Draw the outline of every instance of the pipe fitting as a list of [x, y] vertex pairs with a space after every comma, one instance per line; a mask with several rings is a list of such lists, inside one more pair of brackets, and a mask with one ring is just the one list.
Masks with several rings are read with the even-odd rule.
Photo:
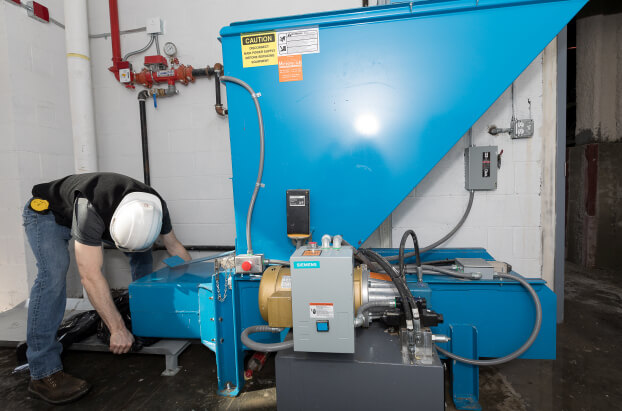
[[341, 235], [335, 235], [333, 238], [333, 248], [338, 249], [340, 249], [341, 248], [343, 239]]
[[324, 236], [323, 234], [321, 241], [322, 245], [321, 248], [326, 249], [331, 247], [332, 238], [330, 235], [326, 234]]
[[228, 114], [228, 110], [225, 109], [222, 104], [215, 104], [215, 110], [217, 114], [221, 116], [225, 116]]

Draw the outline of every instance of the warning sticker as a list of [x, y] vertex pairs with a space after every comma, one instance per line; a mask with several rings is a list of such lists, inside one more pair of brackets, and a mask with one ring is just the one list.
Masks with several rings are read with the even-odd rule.
[[284, 56], [318, 53], [320, 52], [319, 38], [319, 29], [317, 28], [311, 28], [277, 32], [278, 38], [278, 56]]
[[281, 288], [286, 289], [291, 289], [291, 276], [287, 275], [288, 276], [283, 276], [281, 282]]
[[314, 250], [306, 250], [301, 254], [304, 256], [320, 256], [322, 251], [323, 250], [312, 249]]
[[317, 319], [321, 319], [334, 318], [334, 308], [332, 303], [309, 303], [310, 314], [310, 318]]
[[277, 45], [275, 32], [263, 32], [259, 33], [241, 34], [241, 42], [243, 62], [243, 68], [264, 66], [277, 64]]
[[291, 56], [278, 56], [279, 82], [301, 81], [303, 80], [302, 61], [302, 55], [293, 55]]

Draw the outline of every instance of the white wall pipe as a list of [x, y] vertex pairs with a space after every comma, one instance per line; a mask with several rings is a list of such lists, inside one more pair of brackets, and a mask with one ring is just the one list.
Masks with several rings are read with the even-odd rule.
[[[90, 50], [88, 25], [87, 2], [83, 0], [64, 0], [65, 32], [70, 106], [72, 122], [74, 161], [74, 169], [76, 174], [94, 172], [98, 170], [94, 114], [93, 94], [90, 65]], [[83, 286], [83, 298], [77, 301], [75, 308], [84, 310], [93, 309]]]
[[98, 171], [94, 115], [93, 96], [90, 65], [90, 55], [87, 8], [87, 2], [83, 0], [64, 0], [65, 31], [68, 74], [69, 93], [72, 123], [75, 173], [84, 173]]

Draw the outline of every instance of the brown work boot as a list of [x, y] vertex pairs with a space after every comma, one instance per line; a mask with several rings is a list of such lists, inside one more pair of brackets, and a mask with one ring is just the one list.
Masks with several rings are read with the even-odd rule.
[[72, 376], [62, 371], [59, 371], [51, 375], [42, 379], [36, 380], [31, 379], [28, 387], [28, 391], [38, 396], [49, 403], [56, 404], [61, 404], [73, 401], [81, 397], [89, 391], [90, 385], [85, 381]]

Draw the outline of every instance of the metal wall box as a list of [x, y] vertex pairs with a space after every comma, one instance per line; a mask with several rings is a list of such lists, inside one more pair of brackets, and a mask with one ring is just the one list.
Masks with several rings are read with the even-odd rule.
[[481, 258], [456, 258], [456, 264], [458, 271], [469, 274], [472, 273], [477, 273], [481, 274], [481, 280], [492, 280], [494, 277], [494, 266], [487, 261]]
[[[353, 254], [352, 247], [347, 246], [339, 249], [316, 249], [305, 246], [300, 248], [291, 256], [290, 265], [292, 284], [292, 309], [295, 351], [341, 353], [354, 353], [354, 329]], [[325, 320], [328, 321], [328, 332], [323, 329]]]
[[497, 146], [473, 146], [465, 149], [465, 190], [495, 190], [497, 187], [497, 173], [498, 167]]

